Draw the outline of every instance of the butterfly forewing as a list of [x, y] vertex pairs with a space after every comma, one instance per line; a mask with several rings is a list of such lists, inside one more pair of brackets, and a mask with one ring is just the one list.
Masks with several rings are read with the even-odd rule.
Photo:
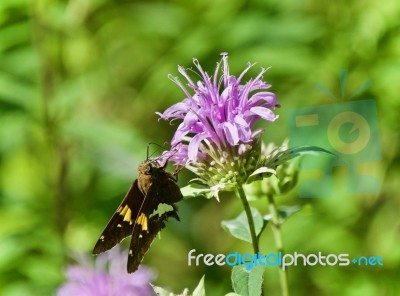
[[136, 180], [129, 190], [128, 192], [112, 217], [101, 235], [94, 248], [93, 253], [95, 255], [99, 254], [108, 250], [113, 247], [126, 237], [132, 234], [135, 224], [135, 220], [138, 214], [139, 210], [143, 203], [144, 199], [143, 195], [139, 189], [138, 185], [138, 181]]
[[179, 187], [176, 183], [172, 176], [168, 175], [168, 176], [161, 186], [158, 187], [157, 193], [161, 201], [161, 202], [171, 204], [180, 201], [183, 197]]
[[[127, 236], [132, 235], [128, 259], [128, 273], [136, 271], [149, 247], [156, 236], [165, 226], [165, 222], [169, 217], [173, 217], [179, 220], [176, 207], [174, 203], [182, 200], [182, 194], [172, 174], [165, 172], [164, 167], [152, 166], [150, 161], [145, 161], [139, 167], [139, 175], [108, 224], [96, 244], [93, 251], [94, 255], [104, 252], [112, 248]], [[153, 214], [161, 203], [172, 206], [172, 210], [157, 214]]]

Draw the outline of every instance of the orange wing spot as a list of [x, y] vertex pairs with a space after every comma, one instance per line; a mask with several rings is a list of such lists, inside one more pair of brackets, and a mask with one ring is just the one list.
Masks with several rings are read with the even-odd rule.
[[137, 223], [141, 225], [142, 227], [142, 231], [148, 231], [148, 220], [147, 216], [143, 213], [142, 212], [138, 218]]

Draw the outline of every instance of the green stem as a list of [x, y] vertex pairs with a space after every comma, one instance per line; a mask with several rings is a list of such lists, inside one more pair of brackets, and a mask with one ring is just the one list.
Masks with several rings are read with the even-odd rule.
[[[283, 242], [281, 230], [281, 225], [279, 219], [279, 215], [277, 207], [274, 198], [272, 194], [267, 194], [267, 198], [269, 203], [269, 208], [271, 216], [272, 214], [271, 224], [274, 236], [276, 247], [279, 254], [280, 251], [283, 255], [284, 251]], [[281, 265], [279, 268], [279, 274], [280, 284], [282, 292], [282, 296], [289, 296], [289, 291], [288, 280], [287, 269], [284, 270]]]
[[250, 207], [248, 202], [244, 191], [242, 186], [240, 185], [237, 190], [237, 193], [241, 200], [246, 214], [249, 226], [252, 242], [254, 253], [256, 255], [259, 251], [258, 241], [256, 233], [255, 228], [254, 222]]

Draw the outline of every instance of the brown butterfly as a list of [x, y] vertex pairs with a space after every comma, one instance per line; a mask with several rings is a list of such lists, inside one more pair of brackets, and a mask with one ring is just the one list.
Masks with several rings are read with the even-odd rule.
[[[169, 217], [173, 217], [179, 221], [177, 210], [175, 203], [182, 199], [182, 195], [177, 183], [174, 175], [165, 171], [165, 165], [160, 167], [156, 161], [146, 160], [139, 165], [138, 170], [138, 176], [104, 230], [96, 244], [93, 250], [93, 254], [97, 255], [110, 249], [126, 237], [132, 235], [129, 251], [127, 268], [128, 274], [136, 271], [149, 247], [156, 236], [165, 226], [165, 222]], [[171, 210], [165, 211], [157, 211], [160, 204], [165, 204], [170, 206]]]

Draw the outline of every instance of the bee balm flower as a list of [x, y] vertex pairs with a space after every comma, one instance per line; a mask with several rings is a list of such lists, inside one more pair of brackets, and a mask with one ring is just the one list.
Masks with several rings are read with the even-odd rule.
[[268, 69], [263, 69], [255, 78], [243, 83], [244, 76], [254, 64], [249, 64], [243, 72], [237, 77], [229, 73], [228, 55], [223, 53], [221, 62], [217, 64], [214, 74], [210, 76], [203, 70], [197, 59], [192, 60], [201, 79], [195, 83], [183, 67], [179, 66], [178, 70], [188, 83], [186, 88], [177, 77], [169, 76], [184, 92], [185, 98], [180, 102], [170, 107], [162, 113], [156, 113], [163, 119], [172, 121], [182, 120], [173, 137], [171, 143], [172, 149], [164, 153], [163, 158], [172, 160], [179, 165], [183, 165], [195, 172], [200, 178], [202, 182], [208, 185], [216, 192], [223, 189], [228, 190], [238, 183], [244, 183], [249, 175], [253, 172], [261, 154], [261, 142], [259, 137], [262, 132], [261, 128], [255, 128], [255, 122], [263, 120], [269, 122], [275, 121], [278, 117], [273, 110], [279, 106], [275, 93], [267, 91], [271, 85], [262, 80], [263, 75]]

